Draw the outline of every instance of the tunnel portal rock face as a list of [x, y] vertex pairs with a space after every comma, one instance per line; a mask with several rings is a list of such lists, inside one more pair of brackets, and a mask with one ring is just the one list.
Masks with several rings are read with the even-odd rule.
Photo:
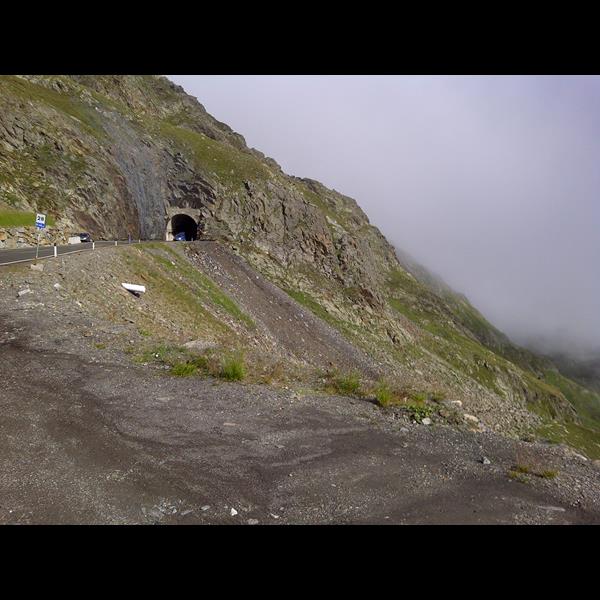
[[197, 240], [202, 229], [203, 216], [200, 209], [182, 208], [176, 207], [172, 207], [167, 210], [167, 224], [165, 237], [166, 241], [173, 241], [178, 233], [185, 233], [185, 237], [186, 241], [192, 241]]

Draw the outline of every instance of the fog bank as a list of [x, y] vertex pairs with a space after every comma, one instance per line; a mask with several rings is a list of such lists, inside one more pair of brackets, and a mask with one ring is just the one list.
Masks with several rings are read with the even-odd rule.
[[465, 294], [488, 319], [520, 344], [535, 340], [547, 350], [600, 348], [600, 169], [600, 77], [562, 77], [266, 76], [168, 76], [194, 96], [217, 118], [245, 136], [248, 144], [275, 158], [289, 174], [316, 179], [355, 199], [390, 241], [442, 276], [455, 289]]

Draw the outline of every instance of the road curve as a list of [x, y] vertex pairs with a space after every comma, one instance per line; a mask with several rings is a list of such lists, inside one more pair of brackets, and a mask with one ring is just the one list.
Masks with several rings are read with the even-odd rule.
[[[36, 247], [28, 247], [24, 248], [0, 250], [0, 266], [8, 265], [17, 263], [33, 261], [36, 259]], [[57, 246], [57, 255], [63, 255], [78, 252], [92, 250], [92, 243], [82, 243], [78, 244], [74, 244]], [[54, 257], [54, 246], [40, 246], [38, 256], [39, 259]], [[116, 241], [95, 241], [95, 248], [106, 246], [114, 246]], [[124, 245], [139, 243], [138, 241], [131, 241], [124, 240], [117, 241], [117, 245]]]

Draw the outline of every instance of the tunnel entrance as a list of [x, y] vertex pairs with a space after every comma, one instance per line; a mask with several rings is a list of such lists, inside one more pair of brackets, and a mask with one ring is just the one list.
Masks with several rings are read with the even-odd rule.
[[195, 241], [198, 237], [198, 225], [194, 219], [188, 215], [184, 214], [176, 214], [171, 219], [171, 228], [173, 239], [180, 233], [184, 233], [186, 241]]

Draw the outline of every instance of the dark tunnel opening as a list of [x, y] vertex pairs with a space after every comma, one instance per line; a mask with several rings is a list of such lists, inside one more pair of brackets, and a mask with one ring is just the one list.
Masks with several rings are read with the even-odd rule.
[[173, 215], [171, 222], [173, 238], [179, 234], [184, 232], [186, 241], [195, 241], [198, 237], [198, 225], [192, 217], [184, 214]]

